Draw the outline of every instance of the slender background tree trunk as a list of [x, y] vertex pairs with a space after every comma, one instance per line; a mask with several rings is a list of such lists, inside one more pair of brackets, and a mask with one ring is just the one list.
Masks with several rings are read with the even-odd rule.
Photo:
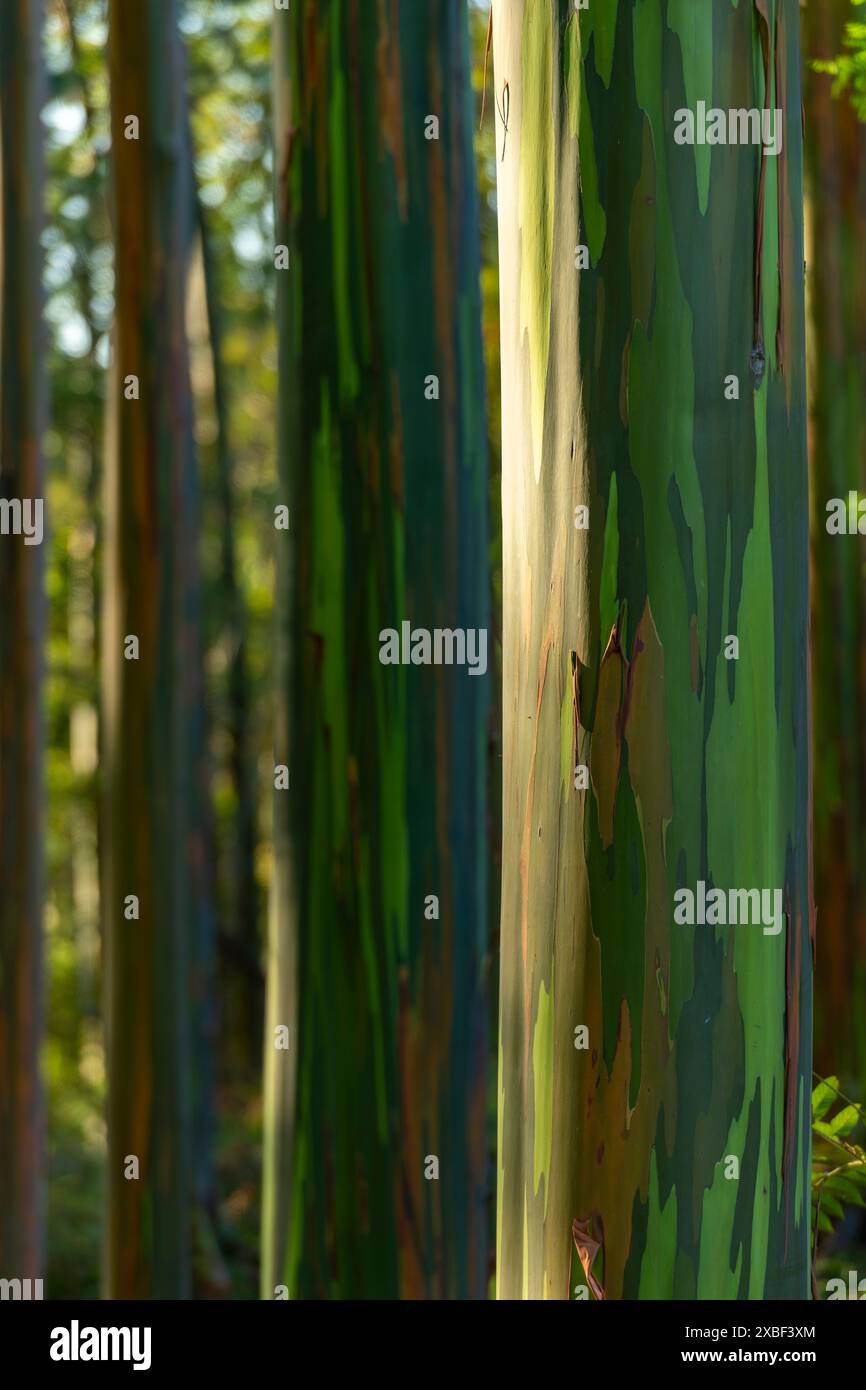
[[[41, 664], [44, 633], [43, 544], [26, 545], [24, 535], [0, 534], [0, 927], [0, 1277], [32, 1279], [44, 1274], [44, 1122], [39, 1056], [42, 1022], [42, 907], [43, 903], [42, 724]], [[45, 368], [42, 317], [42, 32], [43, 6], [36, 0], [2, 0], [0, 7], [0, 109], [2, 180], [0, 379], [0, 501], [34, 503], [45, 498], [42, 437], [45, 426]]]
[[[797, 0], [695, 6], [692, 0], [612, 0], [579, 13], [565, 0], [513, 0], [494, 4], [500, 231], [503, 390], [504, 803], [498, 1257], [499, 1296], [567, 1298], [579, 1286], [610, 1298], [806, 1298], [808, 1293], [811, 1022], [807, 522], [799, 18]], [[703, 101], [719, 108], [782, 108], [781, 154], [763, 157], [760, 146], [675, 144], [675, 112]], [[783, 890], [783, 928], [675, 925], [674, 891], [717, 888]], [[727, 636], [739, 638], [739, 660], [725, 659]], [[576, 269], [576, 246], [588, 248], [588, 269]], [[738, 399], [725, 399], [728, 376], [738, 377]], [[579, 766], [588, 768], [588, 788], [575, 788]]]
[[813, 568], [812, 649], [814, 682], [815, 816], [815, 883], [820, 925], [820, 969], [816, 972], [815, 1047], [818, 1071], [849, 1074], [862, 1083], [866, 1075], [866, 746], [861, 713], [866, 703], [866, 591], [861, 540], [826, 533], [828, 500], [866, 492], [866, 132], [847, 97], [833, 99], [831, 77], [811, 71], [809, 59], [834, 57], [841, 51], [845, 24], [854, 15], [847, 0], [810, 0], [803, 11], [809, 202], [809, 298], [812, 333], [810, 438]]
[[227, 762], [234, 798], [233, 824], [224, 894], [226, 926], [219, 939], [225, 956], [224, 1018], [230, 1044], [226, 1047], [231, 1073], [252, 1072], [260, 1065], [263, 1010], [259, 892], [255, 870], [257, 838], [257, 767], [251, 736], [251, 696], [247, 656], [248, 624], [244, 595], [239, 583], [235, 536], [237, 497], [234, 478], [235, 460], [230, 431], [230, 375], [224, 362], [223, 323], [217, 269], [205, 207], [196, 199], [213, 385], [213, 406], [216, 423], [215, 461], [212, 488], [221, 537], [220, 573], [215, 600], [222, 640], [228, 651], [226, 723], [229, 747]]
[[[102, 638], [104, 811], [103, 910], [106, 957], [109, 1073], [107, 1293], [118, 1298], [188, 1298], [197, 1172], [201, 1170], [200, 1141], [192, 1132], [197, 1089], [193, 1043], [203, 1043], [201, 966], [210, 913], [201, 637], [198, 584], [198, 507], [185, 317], [186, 285], [194, 205], [186, 119], [184, 58], [173, 0], [146, 0], [134, 6], [111, 0], [109, 45], [116, 231], [116, 319], [106, 472], [106, 576]], [[138, 637], [139, 659], [124, 659], [127, 637]], [[124, 138], [129, 115], [139, 117], [138, 139]], [[137, 921], [124, 913], [130, 894], [140, 901]], [[138, 378], [140, 399], [127, 399], [130, 376]], [[139, 1160], [140, 1177], [128, 1179], [130, 1155]]]
[[[466, 13], [461, 0], [299, 3], [275, 15], [277, 240], [291, 251], [290, 269], [276, 271], [280, 341], [280, 501], [291, 508], [291, 531], [277, 533], [280, 652], [277, 761], [290, 767], [291, 790], [276, 792], [276, 885], [269, 963], [263, 1296], [285, 1283], [292, 1297], [481, 1297], [487, 1286], [485, 1097], [488, 968], [485, 799], [488, 681], [457, 666], [381, 665], [379, 633], [406, 620], [426, 628], [488, 628], [486, 473], [477, 222]], [[289, 1026], [290, 1050], [275, 1050], [274, 1029]], [[425, 380], [438, 376], [439, 399], [425, 398]], [[438, 897], [438, 917], [424, 916], [429, 896]]]

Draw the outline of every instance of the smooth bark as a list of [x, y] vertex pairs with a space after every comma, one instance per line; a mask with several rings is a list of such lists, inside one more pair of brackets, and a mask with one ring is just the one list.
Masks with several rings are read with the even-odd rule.
[[[290, 533], [277, 532], [280, 652], [276, 761], [289, 767], [290, 790], [276, 792], [276, 889], [269, 948], [263, 1297], [284, 1283], [292, 1297], [462, 1297], [483, 1295], [487, 1282], [485, 1098], [488, 964], [485, 779], [487, 679], [458, 666], [388, 666], [380, 663], [380, 632], [408, 620], [426, 628], [488, 628], [486, 472], [477, 221], [465, 7], [457, 0], [391, 0], [377, 4], [300, 3], [274, 17], [277, 243], [289, 247], [290, 268], [276, 271], [280, 338], [280, 501], [290, 507]], [[274, 1027], [289, 1027], [289, 1050], [275, 1050]], [[424, 915], [431, 894], [439, 898], [438, 916]]]
[[[108, 1080], [108, 1214], [105, 1278], [107, 1295], [118, 1298], [182, 1298], [190, 1296], [200, 1138], [193, 1131], [200, 1077], [194, 1049], [207, 1045], [201, 967], [210, 911], [204, 707], [198, 571], [198, 491], [194, 456], [185, 308], [194, 203], [187, 129], [184, 58], [174, 0], [111, 1], [109, 35], [116, 256], [116, 316], [106, 458], [104, 607], [102, 628], [104, 817], [102, 902], [106, 964]], [[129, 116], [138, 116], [138, 138], [129, 138]], [[129, 1178], [131, 1157], [139, 1159], [139, 1177]], [[129, 637], [138, 638], [138, 656], [130, 657]], [[129, 915], [131, 896], [138, 898], [138, 917]]]
[[[691, 0], [611, 0], [576, 13], [566, 0], [494, 0], [494, 43], [498, 146], [503, 386], [504, 813], [497, 1291], [501, 1297], [807, 1298], [808, 1290], [811, 1021], [807, 521], [799, 20], [797, 0], [699, 4]], [[782, 152], [774, 158], [757, 146], [676, 144], [676, 112], [707, 107], [783, 109]], [[707, 888], [781, 890], [784, 914], [778, 935], [755, 925], [677, 925], [674, 892]]]

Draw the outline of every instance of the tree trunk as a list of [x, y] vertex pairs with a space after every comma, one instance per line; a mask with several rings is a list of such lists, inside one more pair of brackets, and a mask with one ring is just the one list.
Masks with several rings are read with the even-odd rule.
[[223, 356], [223, 323], [217, 269], [205, 207], [196, 199], [213, 384], [213, 407], [216, 424], [214, 480], [212, 486], [221, 539], [221, 562], [215, 602], [220, 633], [229, 655], [225, 718], [228, 743], [227, 768], [234, 794], [234, 810], [223, 899], [225, 905], [223, 942], [226, 958], [224, 997], [228, 1039], [224, 1050], [231, 1074], [247, 1075], [259, 1071], [263, 1013], [259, 890], [255, 867], [257, 840], [257, 768], [251, 733], [251, 699], [247, 651], [247, 618], [244, 595], [238, 580], [235, 537], [238, 504], [234, 479], [235, 460], [230, 431], [229, 377]]
[[[807, 64], [805, 86], [809, 196], [809, 277], [812, 338], [810, 439], [813, 559], [812, 664], [814, 683], [815, 813], [815, 882], [820, 924], [820, 968], [816, 975], [816, 1064], [818, 1069], [866, 1077], [866, 741], [860, 720], [866, 704], [866, 667], [862, 655], [866, 638], [866, 601], [861, 540], [827, 534], [827, 502], [866, 492], [866, 264], [863, 257], [866, 214], [866, 131], [847, 98], [833, 99], [831, 77], [812, 73]], [[832, 58], [841, 51], [845, 22], [852, 16], [848, 0], [810, 0], [804, 11], [805, 58]]]
[[[290, 790], [276, 791], [276, 888], [269, 954], [263, 1297], [285, 1284], [291, 1297], [482, 1297], [487, 1283], [485, 1092], [487, 941], [484, 777], [488, 680], [463, 666], [393, 666], [380, 663], [381, 633], [402, 625], [487, 630], [486, 468], [478, 254], [466, 16], [462, 0], [393, 0], [379, 5], [306, 0], [275, 16], [277, 242], [290, 248], [290, 269], [276, 271], [280, 341], [280, 502], [290, 507], [290, 532], [277, 531], [280, 636], [277, 762], [290, 768]], [[289, 1051], [273, 1046], [277, 1025], [289, 1027]]]
[[42, 328], [42, 5], [35, 0], [5, 0], [0, 8], [0, 126], [2, 130], [2, 184], [0, 376], [0, 502], [4, 511], [0, 541], [0, 991], [0, 1275], [29, 1280], [44, 1274], [44, 1117], [39, 1062], [42, 1021], [42, 919], [43, 865], [41, 669], [44, 636], [43, 553], [36, 503], [44, 509], [45, 349]]
[[[198, 572], [198, 508], [185, 318], [185, 292], [194, 205], [186, 120], [184, 58], [173, 0], [111, 1], [109, 42], [116, 233], [116, 321], [106, 471], [106, 577], [102, 634], [104, 775], [103, 896], [109, 1059], [107, 1293], [116, 1298], [188, 1298], [195, 1205], [193, 1118], [195, 1098], [192, 1038], [201, 1038], [201, 942], [208, 929], [206, 788]], [[127, 138], [131, 116], [139, 118], [138, 138]], [[130, 658], [130, 636], [138, 638], [138, 656]], [[140, 1176], [130, 1178], [132, 1156], [138, 1159]]]
[[[700, 6], [689, 0], [620, 0], [576, 12], [567, 0], [511, 0], [493, 5], [498, 127], [503, 386], [504, 813], [497, 1291], [501, 1297], [806, 1298], [808, 1294], [811, 1021], [807, 521], [799, 36], [797, 0]], [[678, 111], [781, 107], [782, 153], [764, 154], [760, 145], [677, 144]], [[767, 932], [752, 900], [735, 900], [741, 925], [700, 925], [685, 923], [685, 888], [698, 900], [712, 890], [770, 889]], [[781, 890], [780, 931], [775, 931], [773, 890]]]

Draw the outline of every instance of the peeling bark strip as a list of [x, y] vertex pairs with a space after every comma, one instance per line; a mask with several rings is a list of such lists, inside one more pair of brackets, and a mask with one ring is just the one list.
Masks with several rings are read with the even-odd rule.
[[[692, 0], [608, 0], [576, 14], [566, 0], [511, 0], [494, 6], [495, 90], [510, 87], [508, 154], [498, 166], [502, 305], [505, 728], [498, 1208], [498, 1292], [501, 1297], [562, 1297], [580, 1264], [596, 1298], [808, 1298], [811, 979], [808, 802], [807, 551], [801, 133], [797, 0], [699, 6]], [[726, 891], [762, 885], [782, 892], [788, 930], [766, 935], [750, 926], [673, 927], [674, 891], [702, 880]], [[677, 146], [672, 113], [701, 101], [725, 109], [784, 107], [784, 143], [774, 160], [754, 146]], [[756, 388], [726, 400], [725, 377], [750, 378]], [[590, 507], [589, 530], [571, 525], [575, 502]], [[726, 635], [739, 637], [740, 661], [724, 659]], [[574, 789], [577, 747], [590, 787]], [[575, 270], [575, 246], [589, 247], [589, 269]]]
[[[291, 269], [276, 276], [280, 353], [279, 499], [291, 508], [292, 535], [278, 541], [278, 760], [291, 768], [291, 791], [276, 794], [276, 897], [269, 956], [262, 1296], [284, 1283], [293, 1297], [484, 1297], [489, 1274], [486, 1187], [487, 922], [485, 770], [489, 677], [449, 665], [382, 665], [379, 646], [383, 629], [488, 629], [486, 478], [477, 222], [466, 6], [457, 0], [295, 0], [289, 13], [275, 13], [276, 107], [278, 243], [289, 245]], [[289, 1053], [271, 1045], [277, 1024], [289, 1025]], [[439, 139], [425, 140], [426, 116], [439, 117]], [[438, 398], [424, 398], [427, 375], [439, 378]], [[438, 916], [425, 918], [426, 896], [439, 897]]]
[[[0, 940], [0, 1276], [34, 1279], [43, 1273], [44, 1218], [43, 1103], [39, 1070], [42, 993], [42, 743], [41, 656], [44, 631], [43, 548], [4, 534], [0, 538]], [[2, 132], [0, 212], [2, 323], [0, 334], [0, 498], [37, 501], [45, 496], [42, 439], [45, 423], [45, 356], [42, 338], [42, 130], [40, 116], [43, 95], [41, 36], [43, 7], [39, 0], [7, 0], [0, 16], [0, 128]]]
[[588, 1285], [597, 1301], [602, 1301], [605, 1297], [604, 1290], [592, 1272], [592, 1266], [595, 1258], [601, 1247], [601, 1242], [592, 1237], [592, 1221], [582, 1223], [575, 1219], [572, 1228], [573, 1238], [580, 1262]]

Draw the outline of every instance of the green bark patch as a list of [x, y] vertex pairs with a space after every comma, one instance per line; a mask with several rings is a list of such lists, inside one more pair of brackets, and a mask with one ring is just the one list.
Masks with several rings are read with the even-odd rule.
[[549, 351], [555, 185], [555, 136], [553, 122], [553, 34], [550, 21], [542, 6], [527, 6], [523, 17], [523, 101], [520, 137], [520, 221], [523, 267], [520, 304], [521, 321], [529, 347], [533, 455], [536, 481], [540, 478]]

